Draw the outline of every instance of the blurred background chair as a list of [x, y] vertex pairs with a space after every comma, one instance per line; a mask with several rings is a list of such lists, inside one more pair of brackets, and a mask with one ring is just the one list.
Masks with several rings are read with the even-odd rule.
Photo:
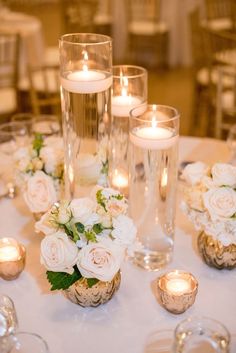
[[19, 109], [18, 92], [18, 85], [19, 51], [19, 36], [16, 34], [0, 33], [0, 123], [5, 122], [9, 118], [11, 114], [15, 113]]
[[164, 67], [167, 65], [168, 47], [168, 28], [165, 22], [161, 22], [161, 0], [127, 0], [128, 28], [128, 58], [131, 63], [149, 66], [159, 66]]
[[98, 6], [98, 0], [61, 0], [61, 8], [63, 27], [63, 32], [66, 33], [81, 32], [85, 32], [90, 33], [95, 32], [95, 24], [94, 19], [97, 12]]
[[95, 32], [101, 34], [106, 34], [104, 35], [112, 36], [113, 29], [112, 27], [113, 23], [112, 12], [112, 1], [110, 0], [98, 0], [98, 2], [96, 12], [94, 18]]
[[54, 65], [42, 65], [38, 67], [30, 66], [28, 68], [28, 78], [21, 80], [20, 84], [20, 88], [21, 92], [29, 92], [29, 105], [28, 109], [35, 115], [44, 114], [54, 114], [58, 116], [62, 115], [61, 114], [60, 95], [60, 86], [59, 65], [52, 66]]
[[236, 25], [235, 20], [236, 22], [235, 6], [236, 8], [235, 0], [205, 0], [206, 22], [207, 27], [213, 30], [219, 31], [224, 30], [232, 30]]

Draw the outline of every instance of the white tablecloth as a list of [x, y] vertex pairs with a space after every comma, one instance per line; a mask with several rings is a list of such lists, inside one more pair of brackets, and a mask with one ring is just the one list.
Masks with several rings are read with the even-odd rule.
[[[161, 329], [172, 329], [181, 321], [191, 315], [203, 315], [219, 320], [224, 323], [231, 333], [236, 332], [236, 302], [235, 298], [236, 288], [236, 270], [229, 271], [210, 268], [201, 260], [196, 248], [197, 233], [191, 224], [177, 207], [177, 223], [175, 239], [174, 260], [168, 267], [168, 269], [177, 269], [189, 271], [195, 275], [199, 282], [199, 292], [194, 305], [185, 313], [177, 316], [165, 311], [158, 303], [154, 295], [155, 279], [167, 269], [164, 269], [158, 272], [147, 272], [136, 267], [131, 263], [125, 263], [122, 268], [122, 278], [121, 287], [110, 302], [97, 308], [83, 308], [71, 303], [59, 292], [50, 293], [45, 274], [45, 270], [39, 263], [39, 250], [41, 238], [39, 234], [34, 233], [34, 220], [24, 205], [23, 200], [19, 197], [12, 201], [4, 199], [0, 201], [0, 235], [14, 237], [26, 245], [27, 251], [27, 262], [25, 270], [18, 279], [10, 282], [0, 280], [0, 291], [8, 295], [14, 300], [19, 320], [20, 329], [38, 333], [45, 338], [49, 345], [51, 353], [141, 353], [145, 352], [146, 341], [150, 334]], [[200, 160], [212, 162], [228, 160], [229, 156], [225, 142], [207, 139], [182, 138], [180, 145], [180, 160]], [[236, 352], [236, 347], [232, 352]]]

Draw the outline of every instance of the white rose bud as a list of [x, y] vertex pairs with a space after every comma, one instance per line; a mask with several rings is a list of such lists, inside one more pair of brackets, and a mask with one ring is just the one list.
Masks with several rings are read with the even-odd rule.
[[57, 220], [59, 224], [65, 224], [69, 222], [72, 216], [71, 210], [70, 209], [68, 203], [61, 203], [58, 210]]
[[48, 235], [42, 240], [41, 245], [41, 262], [49, 271], [60, 272], [65, 272], [71, 274], [74, 272], [73, 266], [76, 264], [78, 257], [78, 249], [75, 243], [62, 231], [59, 231], [53, 234]]

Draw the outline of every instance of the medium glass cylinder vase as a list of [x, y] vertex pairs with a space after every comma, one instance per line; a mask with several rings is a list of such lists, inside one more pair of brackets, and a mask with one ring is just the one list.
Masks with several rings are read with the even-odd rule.
[[62, 36], [59, 47], [60, 51], [61, 98], [63, 125], [63, 132], [65, 148], [65, 196], [69, 199], [87, 194], [89, 188], [95, 184], [106, 184], [108, 171], [108, 148], [110, 128], [111, 104], [112, 66], [112, 42], [110, 37], [97, 34], [75, 33]]
[[111, 136], [110, 146], [109, 171], [109, 181], [111, 186], [128, 196], [128, 153], [129, 131], [129, 114], [132, 109], [147, 102], [147, 70], [139, 66], [127, 65], [117, 65], [113, 67], [112, 105], [112, 113]]
[[158, 105], [143, 105], [132, 110], [130, 116], [130, 177], [129, 187], [130, 213], [137, 227], [140, 245], [134, 254], [134, 262], [138, 265], [149, 270], [156, 270], [166, 265], [172, 258], [174, 238], [175, 210], [175, 204], [177, 173], [178, 142], [179, 126], [179, 115], [176, 109], [170, 107]]

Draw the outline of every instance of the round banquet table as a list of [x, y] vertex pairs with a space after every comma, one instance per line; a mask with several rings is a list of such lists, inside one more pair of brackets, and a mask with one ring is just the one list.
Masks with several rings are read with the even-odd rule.
[[[26, 208], [21, 197], [16, 197], [13, 201], [5, 199], [0, 200], [0, 213], [1, 217], [0, 228], [1, 237], [8, 236], [15, 237], [27, 247], [27, 261], [25, 270], [18, 279], [9, 282], [0, 279], [0, 291], [10, 296], [14, 301], [18, 316], [20, 330], [30, 331], [40, 334], [48, 342], [51, 353], [135, 353], [148, 352], [147, 347], [148, 337], [159, 330], [167, 329], [173, 331], [177, 324], [184, 319], [193, 315], [204, 315], [221, 321], [233, 335], [236, 331], [236, 270], [229, 271], [225, 270], [220, 271], [209, 267], [201, 260], [196, 248], [197, 233], [178, 207], [181, 195], [181, 181], [178, 187], [178, 196], [174, 256], [173, 262], [168, 267], [157, 272], [147, 272], [135, 266], [130, 262], [125, 262], [122, 267], [122, 280], [120, 288], [111, 301], [96, 308], [83, 308], [72, 303], [65, 298], [61, 292], [50, 292], [44, 269], [39, 263], [39, 254], [41, 235], [34, 233], [34, 221], [32, 216]], [[168, 312], [157, 302], [155, 295], [155, 279], [169, 269], [178, 269], [191, 272], [199, 281], [199, 291], [194, 305], [187, 311], [180, 315], [175, 315]], [[180, 141], [180, 162], [184, 160], [201, 160], [211, 163], [218, 161], [226, 162], [229, 158], [229, 153], [225, 142], [211, 139], [205, 139], [182, 137]]]

